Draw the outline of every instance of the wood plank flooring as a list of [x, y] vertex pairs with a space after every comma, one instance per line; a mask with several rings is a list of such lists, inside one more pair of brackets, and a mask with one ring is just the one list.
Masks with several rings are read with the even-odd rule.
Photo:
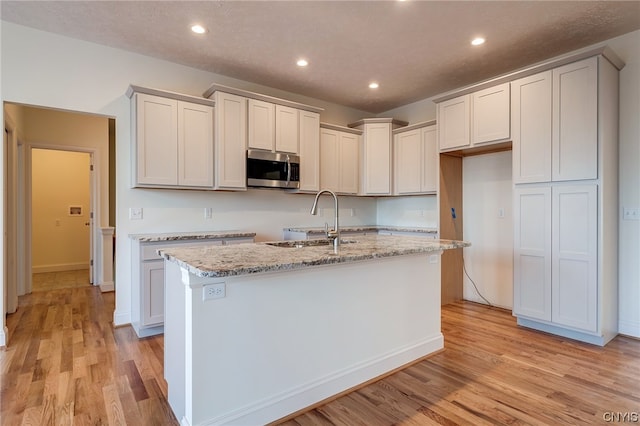
[[86, 287], [90, 285], [89, 278], [89, 269], [76, 270], [55, 272], [34, 273], [32, 281], [32, 292], [42, 291], [46, 291], [58, 289], [80, 287]]
[[[604, 424], [607, 413], [637, 413], [640, 409], [640, 341], [620, 336], [602, 348], [517, 327], [510, 312], [471, 303], [458, 303], [443, 307], [443, 332], [445, 336], [445, 350], [381, 380], [278, 424], [285, 425], [477, 425], [504, 424], [515, 425]], [[38, 292], [20, 298], [20, 309], [7, 320], [11, 340], [8, 347], [0, 350], [0, 425], [178, 425], [166, 400], [167, 388], [163, 376], [163, 337], [159, 336], [138, 340], [130, 326], [113, 328], [114, 293], [101, 293], [95, 286]]]
[[99, 288], [92, 286], [36, 292], [20, 298], [17, 312], [7, 317], [10, 341], [8, 346], [0, 351], [0, 425], [178, 425], [166, 400], [167, 386], [163, 378], [163, 336], [139, 340], [130, 326], [113, 328], [114, 293], [101, 293]]
[[619, 336], [603, 348], [517, 327], [510, 311], [464, 302], [443, 306], [442, 325], [445, 342], [445, 350], [375, 383], [279, 424], [288, 426], [307, 425], [522, 425], [568, 425], [603, 424], [614, 415], [627, 412], [627, 421], [640, 413], [640, 340]]

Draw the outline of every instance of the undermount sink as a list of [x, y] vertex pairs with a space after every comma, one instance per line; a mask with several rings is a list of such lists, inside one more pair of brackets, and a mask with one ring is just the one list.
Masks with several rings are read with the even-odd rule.
[[[264, 244], [269, 245], [276, 247], [289, 248], [299, 248], [310, 247], [325, 246], [329, 246], [333, 245], [333, 241], [330, 239], [319, 239], [315, 240], [292, 240], [286, 241], [268, 242]], [[357, 241], [351, 240], [347, 240], [341, 239], [339, 244], [345, 244], [354, 243]]]

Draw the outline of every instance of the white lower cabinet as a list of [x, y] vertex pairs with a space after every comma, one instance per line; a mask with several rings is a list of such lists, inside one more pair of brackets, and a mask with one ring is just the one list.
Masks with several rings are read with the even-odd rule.
[[157, 250], [166, 247], [207, 245], [226, 245], [255, 242], [253, 238], [237, 237], [231, 238], [180, 240], [147, 242], [134, 239], [132, 250], [132, 325], [139, 338], [164, 333], [165, 297], [164, 259], [157, 254]]
[[515, 187], [514, 226], [514, 313], [518, 318], [519, 324], [604, 346], [616, 334], [607, 323], [609, 306], [605, 300], [610, 291], [607, 287], [615, 287], [616, 283], [608, 282], [598, 270], [611, 268], [599, 254], [603, 246], [598, 240], [599, 218], [598, 184], [589, 182], [572, 184], [550, 184]]

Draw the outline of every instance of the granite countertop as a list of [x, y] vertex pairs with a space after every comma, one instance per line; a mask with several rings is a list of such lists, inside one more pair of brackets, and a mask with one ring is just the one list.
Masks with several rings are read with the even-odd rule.
[[[277, 247], [265, 242], [260, 243], [225, 246], [209, 246], [165, 248], [157, 252], [168, 261], [174, 262], [185, 268], [191, 273], [200, 277], [221, 277], [298, 269], [319, 265], [325, 265], [420, 253], [436, 252], [470, 246], [467, 241], [435, 240], [409, 236], [364, 235], [354, 237], [341, 245], [338, 254], [334, 253], [332, 245], [318, 245], [317, 239], [313, 242], [306, 240], [277, 242], [291, 247]], [[295, 248], [296, 244], [312, 244], [301, 248]]]
[[[382, 230], [385, 231], [408, 232], [424, 233], [437, 234], [438, 232], [437, 228], [419, 227], [389, 226], [379, 225], [363, 225], [359, 226], [340, 226], [340, 232], [357, 232], [378, 231]], [[309, 234], [325, 234], [325, 229], [321, 227], [290, 227], [288, 228], [284, 228], [284, 231], [295, 232], [301, 232]]]
[[131, 234], [130, 233], [129, 238], [143, 242], [160, 242], [167, 241], [190, 240], [225, 238], [238, 238], [242, 237], [251, 238], [255, 237], [256, 233], [230, 230], [223, 231], [202, 231], [186, 232], [164, 233]]

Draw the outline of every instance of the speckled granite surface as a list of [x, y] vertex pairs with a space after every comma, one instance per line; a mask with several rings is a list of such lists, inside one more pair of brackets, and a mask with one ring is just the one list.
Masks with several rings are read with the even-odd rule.
[[229, 231], [203, 231], [189, 232], [167, 233], [132, 234], [129, 235], [129, 238], [140, 241], [147, 242], [175, 241], [182, 240], [224, 238], [241, 238], [239, 237], [253, 238], [256, 234], [252, 232], [236, 231], [231, 230]]
[[470, 246], [470, 243], [462, 241], [438, 240], [407, 236], [367, 235], [348, 238], [351, 243], [341, 245], [339, 253], [335, 254], [331, 245], [312, 245], [301, 248], [272, 246], [267, 243], [259, 243], [228, 246], [207, 246], [161, 249], [158, 253], [167, 260], [177, 263], [195, 275], [201, 277], [221, 277], [297, 269], [318, 265], [353, 262], [363, 260], [420, 253], [436, 252]]
[[[408, 227], [394, 226], [366, 225], [361, 226], [352, 226], [340, 227], [340, 232], [365, 232], [369, 231], [371, 232], [383, 230], [384, 231], [411, 232], [422, 233], [437, 234], [437, 228]], [[324, 228], [316, 227], [290, 227], [282, 229], [285, 231], [294, 232], [300, 232], [310, 234], [324, 234], [325, 232]]]

